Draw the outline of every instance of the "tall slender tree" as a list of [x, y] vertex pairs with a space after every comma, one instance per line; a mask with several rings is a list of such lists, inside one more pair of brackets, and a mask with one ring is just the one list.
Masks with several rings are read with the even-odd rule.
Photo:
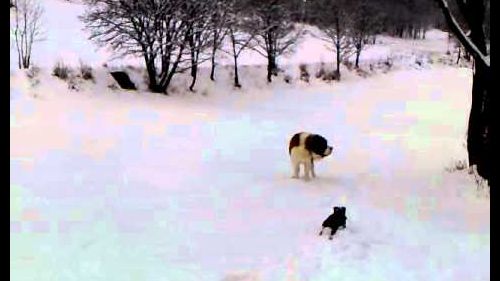
[[322, 34], [317, 34], [318, 37], [328, 43], [335, 55], [335, 60], [337, 77], [340, 79], [340, 65], [342, 61], [348, 58], [355, 53], [355, 46], [353, 38], [353, 26], [354, 22], [352, 9], [349, 6], [349, 1], [343, 0], [322, 0], [315, 2], [314, 12], [315, 14], [314, 21], [322, 32]]
[[272, 76], [277, 75], [278, 71], [277, 58], [289, 50], [295, 44], [301, 33], [296, 27], [292, 19], [292, 15], [288, 5], [291, 3], [286, 0], [255, 0], [249, 2], [249, 8], [253, 10], [256, 15], [254, 24], [257, 31], [256, 42], [258, 43], [252, 48], [267, 59], [267, 81], [272, 83]]

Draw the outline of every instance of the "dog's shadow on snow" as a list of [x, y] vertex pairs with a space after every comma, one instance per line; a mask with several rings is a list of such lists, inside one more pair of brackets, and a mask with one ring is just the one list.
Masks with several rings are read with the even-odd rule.
[[322, 175], [314, 178], [312, 178], [308, 181], [304, 180], [302, 177], [298, 179], [290, 178], [290, 181], [294, 182], [292, 181], [298, 182], [304, 185], [321, 188], [325, 187], [342, 186], [349, 186], [353, 185], [354, 182], [355, 181], [347, 177], [331, 175]]

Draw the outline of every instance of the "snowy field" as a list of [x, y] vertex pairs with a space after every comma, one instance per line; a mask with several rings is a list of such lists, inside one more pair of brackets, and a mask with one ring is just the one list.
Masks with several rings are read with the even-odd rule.
[[[471, 69], [434, 65], [416, 69], [410, 67], [363, 79], [346, 71], [342, 83], [326, 83], [321, 81], [285, 83], [280, 75], [270, 86], [265, 83], [265, 66], [246, 66], [240, 73], [244, 90], [233, 90], [230, 85], [230, 71], [221, 66], [215, 84], [206, 81], [207, 70], [203, 68], [197, 94], [182, 93], [186, 87], [185, 77], [179, 77], [174, 94], [169, 96], [108, 89], [109, 80], [100, 64], [107, 59], [104, 53], [92, 53], [83, 36], [73, 38], [81, 43], [54, 44], [77, 29], [81, 6], [63, 1], [47, 0], [44, 4], [58, 6], [70, 29], [51, 28], [43, 48], [58, 44], [62, 49], [34, 59], [42, 67], [36, 87], [24, 73], [11, 68], [10, 117], [10, 234], [10, 258], [11, 280], [94, 280], [243, 281], [396, 280], [490, 280], [490, 197], [477, 188], [473, 177], [465, 171], [449, 172], [445, 169], [466, 158], [464, 145], [472, 78]], [[287, 146], [289, 137], [300, 130], [323, 134], [334, 147], [334, 154], [315, 165], [318, 177], [309, 182], [292, 179]], [[366, 55], [365, 61], [400, 51], [406, 56], [446, 52], [446, 38], [435, 30], [427, 39], [418, 43], [386, 37]], [[78, 54], [96, 67], [96, 84], [82, 83], [80, 91], [69, 91], [67, 83], [49, 75], [57, 53], [78, 63]], [[335, 205], [347, 206], [347, 230], [338, 231], [333, 240], [318, 236], [321, 224]], [[289, 69], [298, 69], [297, 62], [318, 63], [324, 60], [309, 48], [321, 48], [312, 38], [288, 57]]]

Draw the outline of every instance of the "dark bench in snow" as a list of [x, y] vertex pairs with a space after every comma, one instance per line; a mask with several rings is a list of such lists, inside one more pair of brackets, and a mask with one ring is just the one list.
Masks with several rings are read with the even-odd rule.
[[110, 72], [110, 73], [112, 76], [117, 82], [122, 89], [132, 90], [136, 90], [137, 89], [133, 82], [130, 79], [127, 73], [123, 71], [112, 71], [114, 72]]

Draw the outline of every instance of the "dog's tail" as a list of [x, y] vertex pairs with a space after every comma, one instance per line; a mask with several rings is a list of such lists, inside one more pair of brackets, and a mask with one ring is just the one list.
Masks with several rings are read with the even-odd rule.
[[289, 155], [291, 155], [291, 150], [295, 147], [299, 146], [300, 144], [300, 133], [296, 133], [291, 139], [289, 143]]

